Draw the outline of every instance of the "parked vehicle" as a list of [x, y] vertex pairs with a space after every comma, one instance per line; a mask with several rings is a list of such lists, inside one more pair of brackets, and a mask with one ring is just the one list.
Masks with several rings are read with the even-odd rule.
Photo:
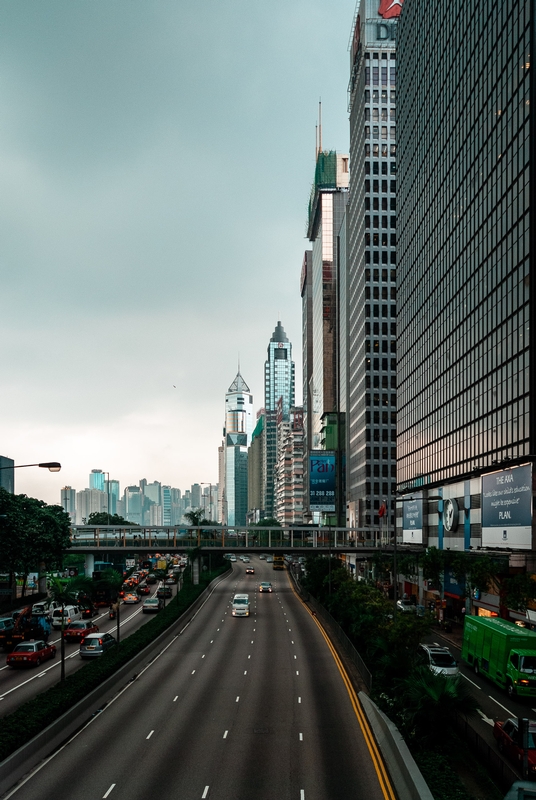
[[421, 644], [419, 648], [419, 655], [423, 662], [434, 674], [439, 674], [456, 677], [459, 673], [459, 667], [451, 652], [447, 647], [425, 644]]
[[248, 617], [250, 612], [249, 594], [235, 594], [232, 603], [232, 616], [238, 617], [241, 616]]
[[509, 695], [536, 696], [536, 633], [502, 619], [470, 616], [466, 616], [462, 648], [462, 659], [473, 668], [475, 672], [486, 676], [500, 687], [506, 689]]

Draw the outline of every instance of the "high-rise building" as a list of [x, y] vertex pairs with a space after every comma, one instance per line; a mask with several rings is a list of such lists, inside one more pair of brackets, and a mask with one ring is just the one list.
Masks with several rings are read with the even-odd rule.
[[100, 491], [104, 491], [105, 485], [105, 474], [102, 470], [98, 469], [93, 469], [89, 476], [89, 489], [95, 489]]
[[109, 514], [112, 515], [118, 513], [118, 508], [117, 504], [120, 499], [120, 484], [118, 480], [113, 479], [111, 480], [105, 480], [104, 485], [104, 490], [107, 496]]
[[265, 401], [264, 452], [265, 463], [263, 473], [263, 492], [264, 496], [263, 505], [267, 519], [275, 516], [274, 498], [274, 471], [277, 458], [277, 421], [278, 407], [281, 400], [281, 412], [284, 419], [288, 419], [290, 407], [294, 405], [295, 393], [295, 366], [292, 360], [292, 346], [279, 320], [269, 343], [267, 351], [268, 356], [265, 363], [264, 386]]
[[14, 493], [14, 460], [0, 455], [0, 487], [12, 494]]
[[[534, 49], [534, 5], [526, 0], [489, 4], [479, 0], [468, 0], [463, 6], [464, 25], [452, 4], [436, 4], [433, 15], [424, 0], [406, 4], [399, 26], [398, 50], [400, 58], [398, 116], [399, 167], [398, 320], [398, 486], [413, 497], [421, 541], [452, 550], [485, 547], [533, 550], [533, 468], [536, 440], [536, 299], [536, 225], [531, 223], [536, 182], [530, 178], [536, 162], [532, 119], [536, 103], [531, 53]], [[404, 503], [400, 519], [405, 541], [409, 530]], [[421, 26], [426, 14], [426, 37]], [[441, 495], [442, 501], [427, 500]]]
[[162, 525], [167, 526], [172, 526], [172, 490], [170, 486], [166, 485], [161, 487], [162, 507]]
[[248, 508], [247, 489], [247, 450], [250, 443], [253, 430], [253, 397], [239, 370], [226, 395], [225, 402], [225, 420], [224, 437], [225, 459], [225, 524], [230, 525], [245, 525]]
[[76, 523], [76, 490], [70, 486], [66, 486], [61, 489], [61, 498], [60, 502], [64, 511], [69, 514], [72, 525]]
[[125, 517], [128, 521], [139, 525], [143, 525], [143, 496], [139, 486], [127, 486], [124, 491], [125, 513]]
[[[305, 447], [307, 454], [322, 448], [323, 414], [340, 410], [340, 367], [339, 363], [341, 303], [347, 302], [340, 294], [339, 257], [339, 232], [343, 223], [348, 196], [349, 164], [348, 155], [322, 150], [321, 124], [318, 129], [317, 156], [314, 183], [310, 197], [307, 234], [312, 246], [311, 251], [306, 251], [302, 268], [301, 288], [302, 304], [304, 400], [305, 422]], [[311, 520], [307, 491], [308, 479], [305, 467], [306, 519]], [[341, 480], [342, 457], [338, 452], [338, 481]], [[342, 508], [338, 508], [336, 516], [341, 517]]]
[[248, 449], [248, 512], [247, 519], [248, 523], [256, 523], [267, 517], [264, 509], [265, 489], [266, 481], [264, 477], [266, 464], [265, 451], [265, 413], [263, 408], [257, 415], [257, 423], [252, 434], [251, 443]]
[[343, 359], [346, 415], [349, 422], [346, 434], [346, 479], [347, 523], [352, 527], [377, 527], [379, 520], [378, 512], [383, 502], [392, 510], [396, 484], [396, 150], [396, 30], [402, 1], [387, 3], [383, 0], [362, 0], [357, 7], [353, 25], [349, 91], [351, 176], [346, 228], [341, 237], [347, 260], [346, 289], [346, 353]]
[[97, 489], [85, 489], [76, 493], [76, 524], [81, 525], [86, 524], [91, 513], [107, 513], [107, 497], [105, 492]]
[[201, 490], [202, 488], [200, 484], [196, 483], [191, 486], [191, 503], [193, 508], [198, 508], [202, 507], [201, 494]]
[[304, 521], [304, 483], [303, 478], [304, 444], [303, 409], [299, 407], [291, 407], [287, 419], [282, 413], [278, 413], [277, 426], [277, 461], [275, 471], [275, 514], [277, 519], [283, 527], [294, 525], [302, 525]]

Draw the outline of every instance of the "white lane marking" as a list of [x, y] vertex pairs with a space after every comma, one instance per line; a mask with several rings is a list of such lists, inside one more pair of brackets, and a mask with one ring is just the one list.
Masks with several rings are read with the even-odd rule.
[[290, 627], [289, 629], [288, 629], [290, 633], [291, 631]]
[[481, 687], [480, 686], [465, 675], [462, 673], [460, 673], [462, 676], [464, 678], [474, 686], [477, 688], [481, 689]]
[[303, 733], [300, 732], [299, 735], [299, 740], [302, 741], [303, 741]]
[[301, 696], [299, 696], [298, 699], [298, 703], [301, 704]]
[[247, 670], [245, 670], [244, 673], [244, 675], [247, 675]]
[[256, 628], [254, 628], [253, 630], [255, 633], [256, 629]]
[[113, 783], [103, 796], [103, 800], [104, 800], [109, 796], [116, 784], [114, 783]]
[[228, 735], [228, 730], [226, 730], [223, 735], [223, 738], [226, 739]]
[[204, 790], [204, 791], [202, 795], [202, 799], [206, 798], [208, 794], [209, 788], [209, 786], [207, 785]]
[[211, 640], [210, 643], [212, 644], [214, 640]]
[[147, 737], [146, 738], [147, 740], [150, 739], [154, 732], [154, 730], [151, 730]]
[[221, 629], [217, 629], [217, 632], [221, 631], [219, 630]]
[[46, 675], [46, 672], [43, 672], [39, 673], [36, 677], [40, 678], [41, 677], [42, 677]]
[[248, 655], [248, 659], [252, 658], [251, 657], [251, 655]]
[[174, 700], [172, 701], [175, 702], [178, 700], [178, 696], [175, 696]]
[[202, 657], [203, 660], [205, 658], [205, 654], [203, 654]]
[[195, 674], [195, 669], [194, 669], [191, 674], [193, 674], [191, 675]]
[[294, 641], [292, 640], [291, 639], [291, 644], [295, 645], [294, 644]]
[[236, 700], [235, 702], [239, 702], [239, 695], [238, 697], [237, 695]]
[[297, 659], [297, 655], [294, 655], [294, 659]]
[[296, 671], [296, 675], [299, 675], [299, 671], [297, 669]]
[[493, 727], [494, 725], [494, 720], [490, 718], [486, 717], [482, 710], [478, 708], [477, 713], [481, 716], [482, 720]]
[[507, 708], [494, 698], [489, 695], [487, 696], [502, 708], [511, 716], [515, 718], [516, 714]]
[[301, 789], [300, 792], [300, 800], [305, 800], [305, 793], [303, 789]]

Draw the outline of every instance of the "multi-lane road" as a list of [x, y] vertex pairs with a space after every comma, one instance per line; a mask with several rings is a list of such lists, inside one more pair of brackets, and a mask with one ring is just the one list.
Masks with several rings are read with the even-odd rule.
[[[25, 800], [41, 800], [45, 797], [74, 800], [129, 800], [160, 796], [194, 800], [340, 800], [344, 798], [379, 800], [393, 797], [385, 772], [343, 670], [315, 618], [294, 593], [286, 572], [276, 572], [256, 556], [251, 562], [257, 574], [247, 576], [242, 562], [233, 565], [233, 573], [219, 582], [192, 620], [149, 665], [73, 738], [4, 796]], [[230, 603], [235, 592], [249, 592], [252, 612], [248, 618], [233, 618]], [[258, 592], [259, 581], [271, 581], [275, 588], [272, 594]]]
[[[0, 653], [0, 717], [13, 712], [23, 703], [58, 682], [60, 678], [60, 657], [61, 635], [59, 631], [51, 631], [48, 644], [55, 644], [57, 648], [56, 657], [43, 663], [42, 667], [20, 670], [6, 666], [4, 653]], [[121, 605], [120, 618], [120, 638], [127, 637], [155, 615], [142, 613], [143, 596], [141, 602], [135, 605]], [[65, 642], [65, 673], [67, 677], [86, 663], [79, 657], [79, 645]], [[108, 632], [116, 636], [117, 620], [110, 620], [108, 609], [95, 616], [92, 621], [99, 627], [99, 632]], [[175, 594], [176, 587], [172, 587], [172, 593]], [[153, 593], [156, 597], [156, 585]]]

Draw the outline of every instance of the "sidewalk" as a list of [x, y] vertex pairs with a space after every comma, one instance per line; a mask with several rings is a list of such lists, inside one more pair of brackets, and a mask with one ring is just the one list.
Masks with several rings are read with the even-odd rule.
[[461, 649], [463, 640], [463, 623], [451, 621], [449, 623], [451, 630], [447, 631], [442, 627], [435, 625], [432, 628], [430, 632], [433, 635], [437, 635], [441, 638], [447, 641], [457, 648]]

